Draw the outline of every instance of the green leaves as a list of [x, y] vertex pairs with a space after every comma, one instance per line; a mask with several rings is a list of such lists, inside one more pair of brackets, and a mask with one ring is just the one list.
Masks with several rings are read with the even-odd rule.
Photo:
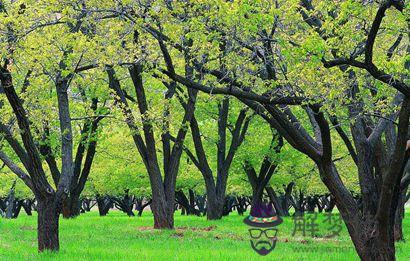
[[[69, 93], [72, 118], [85, 118], [108, 113], [112, 118], [102, 125], [106, 130], [96, 137], [104, 149], [98, 150], [95, 171], [92, 171], [93, 189], [102, 193], [122, 193], [124, 186], [130, 185], [137, 191], [148, 186], [147, 177], [140, 158], [132, 148], [130, 134], [125, 125], [108, 87], [105, 65], [114, 66], [123, 90], [135, 98], [135, 90], [127, 72], [129, 64], [139, 61], [144, 67], [143, 77], [149, 108], [143, 116], [144, 121], [149, 122], [159, 142], [166, 124], [173, 134], [178, 128], [183, 116], [182, 107], [176, 98], [165, 100], [164, 95], [171, 80], [160, 71], [166, 68], [163, 55], [154, 36], [161, 35], [168, 49], [177, 73], [184, 75], [187, 64], [194, 67], [194, 75], [200, 83], [213, 87], [230, 86], [226, 79], [234, 79], [235, 84], [244, 86], [255, 93], [306, 97], [306, 101], [313, 101], [322, 105], [322, 111], [329, 115], [340, 115], [345, 129], [353, 119], [347, 117], [348, 106], [360, 100], [364, 107], [363, 113], [384, 117], [397, 109], [390, 104], [395, 92], [385, 84], [371, 79], [363, 70], [349, 68], [345, 70], [324, 68], [322, 59], [354, 56], [359, 61], [363, 60], [363, 45], [377, 9], [377, 3], [362, 3], [358, 1], [312, 1], [313, 7], [302, 7], [299, 1], [220, 1], [152, 1], [144, 2], [127, 0], [117, 1], [86, 1], [84, 6], [72, 1], [4, 1], [7, 12], [0, 12], [0, 58], [12, 58], [11, 70], [16, 88], [24, 102], [37, 140], [42, 145], [40, 133], [46, 122], [50, 128], [50, 135], [47, 141], [57, 156], [60, 146], [55, 85], [56, 75], [71, 76]], [[376, 40], [373, 58], [375, 64], [383, 71], [408, 82], [408, 70], [404, 65], [410, 62], [408, 50], [408, 3], [402, 14], [393, 8], [387, 12]], [[234, 160], [230, 191], [248, 190], [241, 164], [246, 158], [256, 165], [268, 154], [271, 136], [269, 127], [263, 120], [254, 118], [244, 143]], [[294, 180], [302, 180], [311, 184], [315, 191], [324, 189], [310, 160], [286, 145], [277, 159], [281, 164], [272, 182], [280, 186]], [[217, 139], [215, 109], [220, 96], [199, 94], [196, 114], [209, 156], [216, 155], [215, 143]], [[190, 162], [183, 162], [178, 186], [202, 188], [201, 177]], [[335, 136], [334, 157], [343, 157], [347, 154], [339, 137]], [[349, 185], [355, 183], [353, 167], [343, 169], [342, 176]], [[6, 122], [13, 119], [10, 107], [6, 105], [0, 108], [1, 121]], [[291, 109], [306, 126], [310, 124], [301, 107]], [[355, 73], [355, 81], [359, 90], [354, 98], [350, 97], [351, 73]], [[90, 109], [90, 100], [98, 97], [101, 107], [96, 112]], [[136, 118], [141, 119], [136, 110], [138, 103], [130, 99], [129, 104]], [[231, 102], [234, 116], [242, 107], [242, 103]], [[219, 78], [205, 71], [220, 71], [224, 75]], [[75, 132], [80, 132], [82, 121], [75, 121]], [[336, 164], [352, 165], [348, 157]], [[192, 150], [193, 145], [189, 136], [185, 145]], [[107, 151], [113, 158], [101, 156]], [[164, 107], [169, 108], [169, 113], [164, 115]], [[274, 73], [267, 70], [270, 65]], [[396, 40], [398, 45], [391, 49]], [[5, 96], [0, 95], [0, 103]]]

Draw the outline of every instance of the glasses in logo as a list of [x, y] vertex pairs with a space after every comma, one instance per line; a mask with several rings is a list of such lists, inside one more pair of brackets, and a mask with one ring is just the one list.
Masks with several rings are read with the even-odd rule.
[[266, 237], [270, 239], [274, 239], [276, 237], [278, 230], [274, 228], [263, 229], [251, 228], [253, 229], [249, 229], [249, 231], [251, 238], [256, 239], [260, 238], [262, 234], [263, 233], [264, 233]]

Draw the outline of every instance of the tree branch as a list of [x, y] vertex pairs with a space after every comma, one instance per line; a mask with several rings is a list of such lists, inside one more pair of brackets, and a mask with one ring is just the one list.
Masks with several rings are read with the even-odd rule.
[[21, 179], [22, 179], [27, 186], [31, 189], [33, 190], [33, 186], [31, 178], [16, 164], [9, 158], [7, 156], [3, 151], [0, 151], [0, 158], [7, 167]]

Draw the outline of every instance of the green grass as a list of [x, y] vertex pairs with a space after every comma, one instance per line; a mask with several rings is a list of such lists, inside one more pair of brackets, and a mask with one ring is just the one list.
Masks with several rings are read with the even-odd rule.
[[[36, 216], [30, 217], [23, 215], [17, 219], [11, 220], [0, 219], [0, 260], [168, 260], [253, 260], [260, 257], [250, 248], [247, 226], [242, 223], [243, 217], [233, 214], [218, 221], [207, 221], [204, 217], [182, 216], [177, 212], [175, 216], [176, 231], [161, 231], [152, 229], [153, 219], [149, 212], [144, 212], [143, 217], [130, 218], [117, 211], [111, 211], [107, 217], [99, 217], [97, 212], [86, 213], [73, 220], [60, 220], [60, 253], [37, 253], [36, 230]], [[280, 226], [278, 236], [279, 240], [274, 251], [264, 259], [276, 260], [358, 260], [349, 237], [345, 229], [336, 237], [331, 239], [313, 238], [308, 235], [304, 237], [299, 233], [292, 237], [294, 226], [292, 218], [286, 218]], [[410, 244], [399, 243], [397, 256], [399, 260], [410, 260]], [[324, 216], [318, 216], [317, 223], [320, 229], [319, 234], [326, 233], [326, 224], [323, 224]], [[410, 236], [410, 212], [404, 221], [405, 235]]]

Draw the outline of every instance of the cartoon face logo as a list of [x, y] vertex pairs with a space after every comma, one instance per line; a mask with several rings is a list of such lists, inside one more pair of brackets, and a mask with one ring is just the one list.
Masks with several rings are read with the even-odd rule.
[[253, 207], [252, 207], [250, 215], [244, 219], [244, 223], [251, 227], [248, 229], [250, 237], [250, 243], [253, 250], [260, 255], [264, 256], [270, 253], [276, 246], [278, 230], [276, 226], [282, 223], [282, 219], [277, 215], [273, 208], [272, 204], [267, 204], [261, 203]]
[[248, 229], [250, 236], [251, 240], [250, 241], [252, 249], [258, 253], [259, 254], [264, 256], [268, 254], [274, 249], [276, 245], [277, 237], [278, 230], [275, 228], [251, 228], [249, 229]]

